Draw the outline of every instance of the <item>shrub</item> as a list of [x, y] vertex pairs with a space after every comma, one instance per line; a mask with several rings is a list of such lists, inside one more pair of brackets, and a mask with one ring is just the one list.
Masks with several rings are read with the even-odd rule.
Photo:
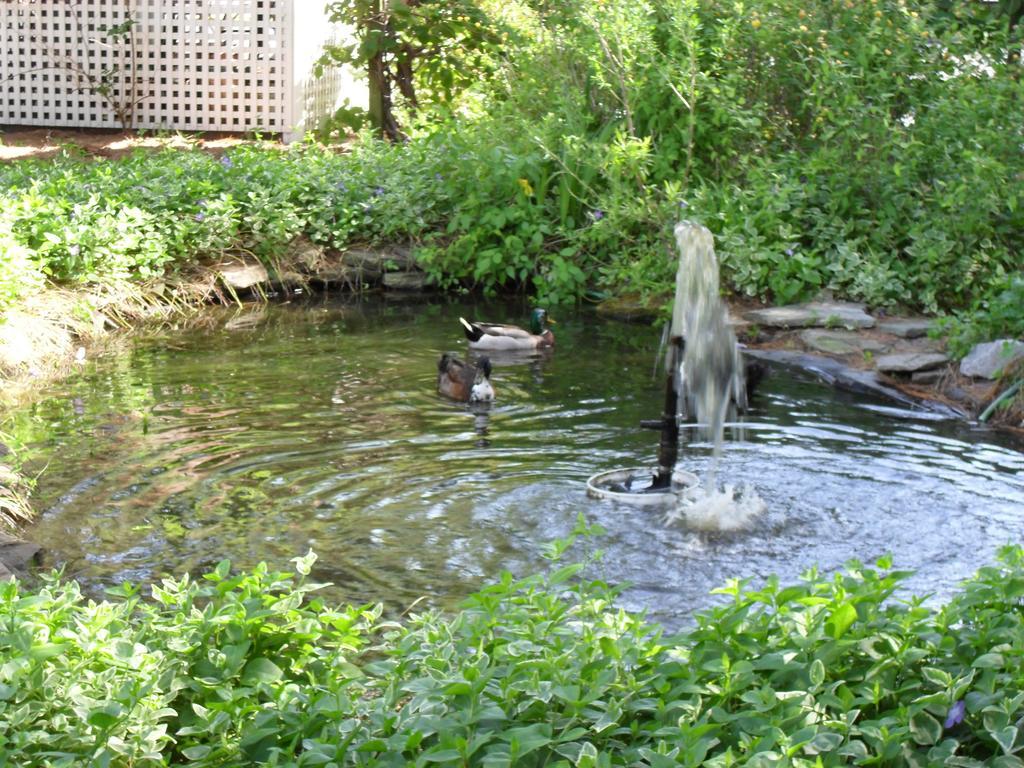
[[974, 344], [991, 339], [1008, 338], [1024, 338], [1024, 275], [1017, 275], [1008, 278], [988, 296], [978, 299], [970, 310], [947, 320], [945, 330], [949, 333], [951, 351], [957, 356], [964, 356]]
[[[1019, 268], [1024, 220], [1017, 187], [1024, 174], [1024, 102], [1019, 97], [1021, 27], [985, 4], [954, 5], [916, 0], [771, 0], [753, 5], [712, 0], [609, 0], [593, 3], [475, 0], [478, 11], [455, 20], [473, 27], [475, 81], [443, 82], [456, 63], [431, 28], [431, 45], [413, 48], [423, 91], [443, 93], [444, 109], [423, 108], [408, 141], [392, 146], [366, 136], [346, 155], [301, 145], [284, 152], [244, 147], [219, 160], [194, 151], [96, 163], [67, 157], [53, 164], [21, 163], [0, 167], [0, 225], [41, 269], [62, 280], [90, 280], [148, 276], [188, 260], [240, 247], [269, 259], [300, 232], [329, 247], [391, 239], [417, 242], [422, 265], [437, 285], [495, 291], [530, 290], [544, 303], [572, 302], [590, 290], [663, 294], [672, 283], [672, 224], [682, 216], [700, 219], [716, 233], [726, 289], [781, 304], [824, 291], [873, 304], [936, 312], [963, 311], [996, 295]], [[406, 47], [423, 20], [410, 8], [395, 11], [411, 29], [396, 30]]]
[[87, 602], [76, 585], [51, 576], [35, 591], [14, 582], [0, 584], [0, 755], [21, 765], [428, 765], [795, 765], [1017, 765], [1021, 742], [1017, 724], [1024, 711], [1020, 653], [1024, 633], [1018, 604], [1024, 591], [1024, 549], [1008, 548], [939, 611], [898, 592], [903, 574], [884, 558], [875, 570], [855, 564], [829, 578], [811, 570], [798, 585], [783, 587], [773, 579], [757, 590], [734, 581], [721, 590], [725, 603], [696, 617], [696, 626], [673, 638], [614, 606], [615, 589], [580, 579], [582, 566], [565, 566], [547, 575], [517, 580], [508, 575], [470, 597], [454, 617], [427, 612], [399, 624], [381, 620], [379, 607], [330, 609], [305, 580], [313, 556], [296, 560], [299, 578], [260, 569], [233, 576], [225, 563], [199, 581], [165, 579], [144, 602], [135, 588], [122, 587], [112, 601]]

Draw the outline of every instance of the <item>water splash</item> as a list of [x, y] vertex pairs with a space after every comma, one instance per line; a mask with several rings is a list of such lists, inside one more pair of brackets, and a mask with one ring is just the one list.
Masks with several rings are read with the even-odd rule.
[[666, 512], [664, 520], [667, 525], [682, 524], [691, 529], [706, 531], [722, 531], [727, 532], [747, 529], [766, 509], [765, 502], [750, 485], [745, 484], [737, 488], [727, 483], [721, 491], [715, 488], [706, 490], [701, 487], [690, 488], [679, 495], [677, 503]]
[[677, 391], [686, 395], [679, 398], [681, 419], [693, 414], [713, 444], [713, 457], [704, 482], [705, 489], [689, 490], [680, 496], [675, 509], [666, 516], [666, 522], [685, 521], [688, 527], [715, 530], [733, 530], [743, 527], [764, 510], [764, 504], [750, 488], [736, 492], [730, 485], [719, 491], [716, 480], [717, 467], [722, 448], [724, 425], [727, 417], [746, 407], [746, 389], [743, 359], [735, 335], [729, 326], [727, 309], [719, 294], [719, 273], [712, 235], [706, 227], [691, 221], [682, 221], [675, 226], [675, 234], [680, 254], [671, 335], [685, 338], [684, 354], [678, 370], [672, 373], [677, 377]]

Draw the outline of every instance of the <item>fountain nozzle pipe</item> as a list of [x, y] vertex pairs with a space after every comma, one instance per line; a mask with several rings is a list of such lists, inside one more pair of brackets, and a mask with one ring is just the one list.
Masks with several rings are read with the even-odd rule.
[[673, 336], [670, 341], [669, 364], [666, 377], [665, 400], [660, 425], [661, 434], [658, 451], [658, 468], [651, 485], [652, 489], [671, 489], [673, 475], [678, 458], [679, 438], [679, 426], [678, 419], [680, 394], [677, 389], [677, 374], [682, 357], [685, 343], [681, 336]]

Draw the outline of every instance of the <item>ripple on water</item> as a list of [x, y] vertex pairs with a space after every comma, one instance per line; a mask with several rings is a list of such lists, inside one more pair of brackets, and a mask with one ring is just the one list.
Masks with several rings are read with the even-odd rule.
[[[545, 358], [502, 361], [493, 374], [500, 400], [490, 408], [449, 403], [433, 393], [437, 354], [456, 347], [458, 314], [486, 314], [469, 307], [398, 307], [380, 304], [323, 313], [296, 306], [271, 306], [257, 329], [181, 334], [172, 348], [152, 340], [125, 357], [103, 360], [15, 423], [30, 434], [37, 424], [48, 425], [32, 447], [31, 462], [44, 471], [36, 491], [45, 511], [31, 535], [47, 548], [49, 559], [94, 588], [126, 579], [149, 581], [166, 572], [207, 569], [226, 557], [243, 566], [266, 560], [280, 568], [312, 546], [320, 556], [314, 577], [334, 583], [333, 595], [352, 600], [382, 600], [399, 609], [421, 599], [447, 606], [506, 569], [525, 575], [543, 567], [542, 544], [571, 532], [579, 512], [608, 529], [595, 575], [631, 584], [623, 603], [674, 625], [714, 599], [708, 593], [731, 577], [792, 580], [813, 564], [832, 570], [852, 558], [870, 561], [890, 551], [900, 567], [917, 568], [913, 588], [942, 595], [988, 559], [999, 545], [1024, 535], [1024, 456], [987, 433], [951, 423], [896, 420], [873, 405], [813, 384], [774, 374], [765, 381], [747, 425], [733, 428], [718, 470], [720, 483], [749, 484], [767, 507], [741, 531], [702, 531], [663, 525], [660, 513], [587, 498], [585, 479], [597, 471], [653, 463], [658, 435], [637, 426], [660, 413], [660, 378], [650, 376], [658, 333], [581, 317], [560, 321], [558, 350]], [[711, 447], [696, 441], [683, 450], [685, 469], [707, 471]]]

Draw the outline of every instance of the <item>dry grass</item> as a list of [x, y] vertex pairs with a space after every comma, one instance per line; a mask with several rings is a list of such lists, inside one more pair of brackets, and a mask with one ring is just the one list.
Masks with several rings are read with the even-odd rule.
[[0, 464], [0, 529], [14, 530], [32, 521], [33, 515], [29, 500], [31, 488], [31, 483], [10, 467]]
[[141, 325], [158, 324], [184, 324], [197, 315], [198, 308], [211, 303], [229, 303], [233, 299], [219, 284], [216, 272], [209, 269], [198, 269], [188, 276], [171, 281], [140, 283], [123, 282], [86, 287], [74, 290], [51, 287], [25, 299], [20, 305], [6, 313], [0, 327], [0, 405], [9, 407], [25, 400], [47, 383], [64, 377], [87, 359], [130, 343], [128, 331]]

